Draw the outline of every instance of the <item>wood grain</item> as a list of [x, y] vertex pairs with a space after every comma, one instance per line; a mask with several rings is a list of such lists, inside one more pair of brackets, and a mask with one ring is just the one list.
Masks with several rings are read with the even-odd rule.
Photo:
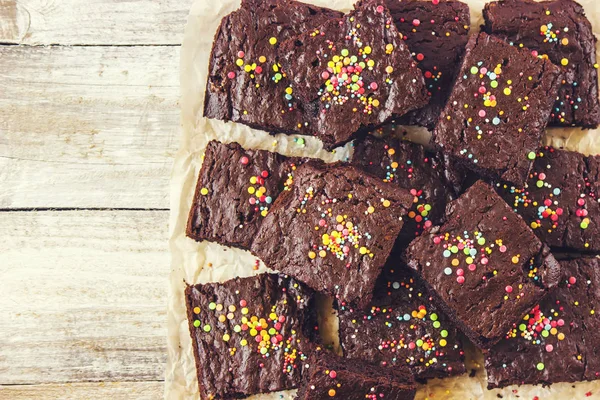
[[177, 135], [180, 124], [179, 97], [179, 47], [166, 46], [114, 47], [38, 47], [0, 46], [0, 162], [0, 209], [17, 208], [169, 208], [168, 187], [173, 155], [178, 147]]
[[0, 0], [0, 43], [42, 45], [56, 44], [67, 45], [97, 45], [180, 44], [192, 0], [134, 0], [126, 1], [104, 0], [62, 0], [58, 1], [40, 0]]
[[164, 382], [109, 382], [107, 383], [85, 383], [63, 384], [30, 385], [0, 386], [0, 400], [28, 400], [32, 399], [55, 400], [74, 399], [78, 400], [99, 399], [124, 400], [147, 400], [162, 399], [164, 390]]
[[168, 211], [124, 211], [0, 212], [1, 225], [0, 236], [0, 322], [0, 385], [55, 383], [69, 382], [163, 380], [166, 355], [166, 291], [170, 260], [167, 241]]

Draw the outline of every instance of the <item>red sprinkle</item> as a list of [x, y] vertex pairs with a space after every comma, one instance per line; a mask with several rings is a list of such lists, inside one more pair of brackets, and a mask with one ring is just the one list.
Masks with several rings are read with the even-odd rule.
[[334, 371], [330, 371], [329, 376], [331, 377], [329, 378], [335, 379], [337, 377], [337, 373]]
[[418, 61], [422, 61], [425, 58], [423, 54], [422, 53], [418, 53], [416, 57]]
[[244, 156], [243, 156], [240, 161], [243, 165], [247, 165], [249, 162], [249, 161], [248, 157]]
[[420, 20], [416, 19], [415, 18], [412, 22], [412, 24], [416, 27], [420, 25]]
[[506, 292], [508, 293], [512, 293], [513, 289], [512, 286], [509, 285], [505, 287]]

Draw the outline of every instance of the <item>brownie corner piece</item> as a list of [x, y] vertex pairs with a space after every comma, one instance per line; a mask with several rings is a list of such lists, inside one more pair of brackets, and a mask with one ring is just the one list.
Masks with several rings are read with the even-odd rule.
[[503, 38], [515, 46], [524, 46], [540, 57], [546, 57], [563, 70], [564, 74], [559, 91], [550, 116], [550, 124], [557, 126], [580, 126], [586, 128], [596, 128], [600, 122], [600, 102], [598, 96], [598, 66], [596, 58], [596, 39], [590, 22], [586, 16], [584, 8], [574, 0], [557, 0], [536, 2], [531, 0], [505, 0], [505, 1], [487, 3], [484, 10], [485, 31]]
[[600, 303], [600, 266], [598, 258], [589, 258], [584, 257], [561, 261], [563, 273], [558, 287], [511, 327], [502, 340], [485, 354], [485, 366], [487, 373], [489, 389], [503, 387], [516, 384], [538, 384], [549, 385], [553, 383], [587, 381], [600, 379], [600, 325], [597, 314]]
[[410, 51], [424, 75], [427, 90], [431, 97], [429, 103], [424, 107], [410, 112], [398, 120], [401, 124], [418, 125], [433, 129], [452, 89], [453, 82], [460, 67], [462, 58], [468, 38], [470, 27], [470, 13], [468, 4], [455, 0], [433, 2], [429, 0], [385, 0], [395, 23]]
[[414, 399], [416, 388], [413, 376], [407, 368], [386, 368], [375, 365], [361, 359], [354, 360], [344, 359], [332, 353], [321, 351], [314, 351], [305, 366], [303, 382], [298, 391], [295, 400], [326, 400], [330, 399], [361, 400], [397, 399], [408, 400]]
[[236, 143], [222, 143], [214, 140], [209, 142], [205, 150], [202, 166], [198, 178], [193, 201], [188, 218], [186, 232], [187, 236], [197, 241], [206, 240], [249, 250], [253, 238], [277, 196], [286, 189], [291, 180], [296, 167], [306, 159], [285, 156], [265, 150], [246, 150]]
[[432, 295], [437, 304], [470, 339], [481, 348], [489, 348], [500, 340], [515, 320], [521, 317], [557, 285], [560, 278], [560, 266], [544, 243], [540, 241], [526, 224], [487, 183], [479, 180], [459, 198], [449, 203], [446, 213], [446, 224], [432, 229], [431, 233], [419, 237], [411, 243], [406, 253], [409, 266], [418, 272], [431, 290]]
[[481, 33], [468, 41], [462, 66], [451, 94], [433, 133], [433, 143], [460, 163], [490, 179], [498, 179], [519, 185], [524, 182], [529, 172], [549, 118], [552, 106], [562, 78], [561, 70], [548, 60], [535, 57], [527, 50], [520, 50], [497, 38]]
[[463, 340], [457, 329], [445, 314], [433, 303], [429, 292], [416, 272], [406, 266], [394, 253], [389, 260], [375, 287], [373, 298], [369, 306], [363, 309], [341, 302], [337, 302], [339, 322], [339, 339], [345, 356], [352, 359], [362, 359], [369, 360], [389, 369], [408, 367], [418, 381], [464, 374], [466, 370], [464, 362]]
[[254, 394], [271, 392], [296, 388], [300, 384], [302, 375], [302, 363], [309, 357], [314, 345], [309, 341], [316, 337], [316, 316], [314, 302], [314, 291], [288, 277], [276, 274], [263, 274], [252, 277], [232, 279], [223, 283], [211, 283], [188, 286], [185, 292], [189, 326], [196, 366], [201, 399], [220, 398], [240, 398]]
[[497, 190], [509, 205], [520, 215], [542, 241], [553, 249], [593, 253], [600, 253], [600, 156], [586, 156], [580, 153], [546, 147], [539, 149], [534, 165], [524, 186], [517, 186], [500, 183], [496, 184]]
[[293, 87], [293, 96], [297, 98], [308, 108], [312, 108], [316, 126], [316, 135], [329, 149], [345, 143], [358, 136], [412, 110], [427, 105], [429, 98], [425, 85], [423, 75], [412, 58], [383, 1], [367, 0], [356, 2], [354, 10], [340, 18], [330, 20], [316, 28], [289, 39], [279, 47], [279, 58], [285, 72]]
[[386, 184], [379, 179], [349, 165], [324, 163], [311, 161], [304, 164], [296, 169], [291, 190], [280, 195], [261, 226], [252, 244], [251, 251], [271, 268], [293, 276], [314, 289], [351, 302], [368, 303], [376, 280], [390, 253], [404, 222], [403, 218], [413, 201], [413, 196], [406, 190]]

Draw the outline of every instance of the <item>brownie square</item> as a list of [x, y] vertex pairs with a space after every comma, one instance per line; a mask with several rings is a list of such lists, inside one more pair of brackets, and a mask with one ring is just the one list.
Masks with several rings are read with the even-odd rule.
[[414, 399], [416, 389], [413, 377], [407, 368], [392, 369], [379, 367], [363, 360], [345, 360], [332, 353], [321, 351], [315, 351], [305, 366], [303, 382], [297, 393], [296, 400], [327, 400], [332, 399], [355, 400], [375, 400], [386, 399], [409, 400]]
[[432, 226], [441, 222], [447, 202], [455, 197], [454, 189], [446, 178], [445, 172], [448, 166], [444, 164], [444, 160], [437, 154], [428, 151], [421, 145], [394, 137], [380, 138], [369, 135], [365, 140], [357, 142], [354, 147], [354, 152], [351, 163], [386, 182], [409, 190], [414, 198], [398, 240], [398, 245], [405, 247], [413, 239]]
[[346, 357], [369, 360], [391, 369], [408, 366], [418, 380], [433, 378], [441, 378], [465, 373], [464, 356], [461, 338], [453, 324], [443, 312], [433, 304], [430, 294], [417, 274], [392, 255], [377, 282], [371, 304], [365, 309], [356, 308], [342, 302], [338, 303], [339, 328], [340, 342]]
[[405, 190], [388, 184], [352, 166], [340, 164], [327, 164], [311, 161], [299, 166], [294, 175], [292, 190], [282, 193], [274, 204], [253, 241], [251, 251], [265, 262], [268, 267], [294, 277], [316, 290], [322, 291], [339, 299], [364, 305], [368, 304], [377, 278], [404, 223], [403, 218], [413, 201], [413, 196]]
[[446, 223], [417, 238], [410, 244], [406, 254], [409, 266], [417, 271], [431, 289], [433, 297], [437, 304], [473, 342], [481, 348], [489, 348], [503, 337], [513, 323], [528, 311], [557, 284], [560, 278], [560, 266], [549, 251], [548, 247], [542, 243], [525, 223], [488, 184], [478, 181], [461, 196], [447, 205]]
[[249, 250], [253, 238], [276, 198], [283, 190], [288, 190], [293, 180], [293, 173], [297, 166], [307, 159], [290, 157], [263, 150], [246, 150], [236, 143], [226, 144], [211, 140], [205, 150], [203, 162], [199, 175], [192, 207], [188, 218], [187, 235], [198, 241], [205, 240]]
[[254, 394], [271, 392], [295, 388], [300, 384], [302, 373], [302, 363], [309, 357], [312, 346], [308, 341], [316, 336], [316, 314], [312, 290], [288, 277], [275, 274], [263, 274], [247, 278], [236, 278], [223, 283], [211, 283], [188, 286], [185, 292], [190, 333], [192, 339], [201, 399], [232, 399], [244, 397]]
[[523, 319], [513, 325], [504, 338], [486, 354], [485, 363], [488, 379], [488, 389], [502, 387], [514, 384], [542, 384], [547, 385], [560, 382], [571, 382], [595, 380], [600, 378], [600, 325], [596, 311], [600, 306], [600, 265], [597, 258], [580, 258], [568, 261], [561, 261], [563, 269], [563, 276], [557, 289], [540, 303], [531, 309]]
[[210, 58], [209, 73], [206, 89], [204, 111], [205, 117], [241, 123], [273, 133], [286, 133], [313, 134], [312, 122], [314, 118], [313, 112], [297, 102], [291, 92], [292, 88], [276, 57], [278, 46], [289, 38], [318, 26], [331, 18], [340, 18], [343, 14], [339, 12], [294, 1], [278, 0], [243, 0], [240, 8], [223, 18], [215, 36]]
[[505, 184], [497, 184], [498, 192], [515, 211], [519, 213], [543, 242], [553, 248], [586, 252], [600, 252], [600, 246], [600, 179], [600, 156], [587, 157], [580, 153], [544, 147], [538, 153], [532, 170], [524, 186], [518, 187]]
[[354, 10], [342, 18], [330, 20], [317, 28], [290, 39], [280, 46], [279, 59], [293, 86], [293, 95], [305, 104], [309, 102], [313, 106], [318, 127], [317, 136], [324, 142], [326, 147], [331, 148], [349, 141], [359, 134], [375, 128], [411, 110], [424, 106], [429, 101], [423, 75], [417, 67], [382, 1], [376, 0], [367, 0], [357, 2]]
[[499, 179], [521, 186], [527, 177], [550, 115], [551, 108], [557, 92], [561, 77], [560, 69], [547, 60], [534, 57], [526, 50], [520, 50], [500, 40], [482, 33], [472, 37], [468, 42], [462, 67], [451, 95], [441, 115], [433, 136], [434, 143], [457, 160], [487, 178]]
[[487, 3], [484, 10], [485, 28], [486, 32], [502, 37], [513, 45], [530, 49], [536, 56], [546, 57], [556, 65], [562, 68], [564, 75], [557, 98], [551, 113], [550, 124], [561, 126], [580, 126], [588, 128], [596, 128], [600, 121], [600, 103], [598, 97], [598, 80], [595, 44], [596, 40], [590, 22], [586, 17], [583, 7], [575, 1], [567, 0], [537, 2], [530, 0], [504, 0], [506, 1]]
[[452, 89], [452, 85], [458, 72], [467, 41], [470, 27], [470, 14], [468, 5], [462, 2], [452, 0], [436, 2], [429, 0], [386, 0], [385, 3], [389, 9], [395, 23], [409, 48], [411, 54], [424, 74], [427, 89], [431, 97], [428, 105], [418, 110], [412, 111], [400, 119], [399, 123], [411, 125], [418, 125], [433, 129]]

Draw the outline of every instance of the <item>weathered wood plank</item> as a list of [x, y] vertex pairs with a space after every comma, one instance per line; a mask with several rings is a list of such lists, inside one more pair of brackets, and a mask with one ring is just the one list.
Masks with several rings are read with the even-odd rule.
[[168, 251], [168, 211], [55, 211], [51, 212], [0, 212], [0, 322], [0, 385], [72, 382], [162, 380], [166, 355], [166, 284], [170, 259]]
[[109, 0], [62, 0], [58, 1], [38, 0], [0, 0], [0, 42], [4, 43], [38, 45], [58, 44], [65, 45], [97, 45], [180, 44], [192, 0], [133, 0], [129, 1]]
[[79, 400], [96, 399], [127, 400], [145, 400], [162, 399], [164, 390], [164, 382], [110, 382], [108, 383], [86, 383], [64, 384], [30, 385], [0, 386], [0, 400], [28, 400], [32, 399], [43, 400], [52, 400], [75, 399]]
[[178, 146], [176, 138], [180, 123], [179, 98], [179, 47], [166, 46], [116, 47], [33, 47], [0, 46], [0, 174], [0, 208], [168, 208], [168, 186], [173, 156]]

